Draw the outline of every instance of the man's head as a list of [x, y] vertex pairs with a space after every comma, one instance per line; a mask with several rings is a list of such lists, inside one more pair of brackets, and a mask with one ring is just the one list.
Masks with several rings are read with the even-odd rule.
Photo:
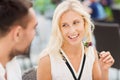
[[2, 42], [6, 42], [6, 45], [8, 45], [6, 48], [8, 47], [9, 48], [8, 52], [9, 50], [9, 54], [12, 58], [13, 57], [16, 55], [24, 53], [27, 53], [28, 50], [31, 42], [35, 34], [35, 29], [37, 22], [35, 16], [35, 14], [32, 8], [32, 3], [28, 0], [1, 0], [0, 3], [0, 40], [2, 40]]

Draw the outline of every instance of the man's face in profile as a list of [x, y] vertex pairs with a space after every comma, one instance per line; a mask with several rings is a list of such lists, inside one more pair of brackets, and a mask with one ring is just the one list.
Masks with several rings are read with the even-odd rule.
[[28, 15], [29, 19], [28, 23], [25, 29], [23, 27], [21, 31], [22, 31], [21, 34], [22, 32], [22, 37], [19, 42], [15, 44], [15, 46], [12, 50], [10, 54], [12, 58], [13, 55], [13, 57], [17, 55], [22, 55], [26, 54], [26, 56], [28, 52], [29, 54], [30, 49], [30, 45], [35, 35], [36, 30], [35, 32], [35, 30], [37, 25], [37, 20], [35, 16], [34, 10], [31, 8], [30, 7], [29, 14]]

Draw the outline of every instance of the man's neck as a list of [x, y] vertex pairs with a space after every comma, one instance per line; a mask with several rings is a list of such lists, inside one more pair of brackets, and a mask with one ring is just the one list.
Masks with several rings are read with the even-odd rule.
[[3, 56], [1, 57], [0, 58], [0, 62], [5, 69], [7, 63], [10, 61], [9, 57]]
[[0, 62], [4, 68], [5, 68], [5, 67], [8, 61], [9, 63], [10, 60], [9, 55], [9, 51], [8, 48], [10, 48], [5, 46], [5, 45], [2, 44], [4, 43], [0, 43]]

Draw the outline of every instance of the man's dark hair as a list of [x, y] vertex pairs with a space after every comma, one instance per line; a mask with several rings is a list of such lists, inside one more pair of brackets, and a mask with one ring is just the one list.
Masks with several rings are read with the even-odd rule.
[[29, 12], [29, 8], [33, 7], [32, 6], [32, 4], [30, 0], [0, 0], [0, 37], [3, 36], [5, 36], [10, 30], [12, 26], [13, 25], [17, 23], [23, 27], [27, 27], [25, 26], [26, 24], [26, 22], [24, 22], [25, 17], [27, 16]]

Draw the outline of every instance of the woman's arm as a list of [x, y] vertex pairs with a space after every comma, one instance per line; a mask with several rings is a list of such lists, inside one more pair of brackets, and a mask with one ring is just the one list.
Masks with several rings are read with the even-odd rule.
[[109, 72], [109, 68], [114, 64], [114, 60], [109, 51], [105, 52], [106, 51], [102, 51], [99, 56], [100, 56], [100, 59], [99, 60], [102, 72], [103, 80], [110, 80], [108, 79], [109, 75], [108, 77]]
[[103, 80], [102, 77], [102, 73], [101, 68], [99, 62], [98, 55], [96, 49], [94, 50], [95, 56], [95, 60], [93, 66], [93, 72], [92, 70], [93, 74], [93, 80]]
[[39, 62], [37, 70], [37, 80], [52, 80], [51, 73], [51, 68], [50, 61], [50, 57], [48, 55], [44, 57], [39, 60]]
[[[94, 50], [95, 54], [95, 61], [93, 67], [93, 79], [95, 80], [99, 80], [96, 78], [101, 76], [100, 80], [101, 80], [102, 77], [102, 80], [109, 80], [109, 75], [108, 77], [109, 72], [109, 68], [114, 64], [114, 60], [109, 51], [105, 51], [107, 52], [103, 51], [100, 53], [99, 54], [100, 60], [98, 57], [97, 50], [96, 49]], [[97, 72], [98, 72], [98, 73], [97, 74]]]

